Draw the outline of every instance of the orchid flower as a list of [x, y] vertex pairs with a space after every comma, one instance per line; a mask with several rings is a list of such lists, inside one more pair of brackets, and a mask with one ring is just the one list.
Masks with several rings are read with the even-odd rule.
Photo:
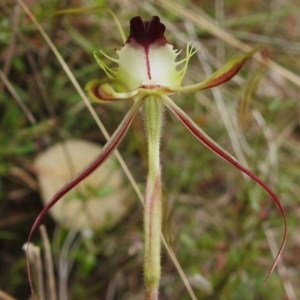
[[29, 239], [45, 214], [58, 200], [101, 165], [116, 148], [122, 140], [138, 111], [141, 110], [144, 119], [146, 136], [148, 147], [148, 174], [144, 206], [144, 272], [146, 291], [146, 299], [151, 300], [158, 299], [158, 294], [161, 269], [160, 264], [160, 238], [162, 226], [162, 189], [160, 155], [160, 144], [164, 111], [164, 107], [168, 108], [197, 139], [209, 149], [257, 182], [272, 198], [278, 207], [284, 219], [284, 234], [282, 243], [279, 251], [267, 276], [266, 281], [272, 272], [283, 249], [287, 232], [287, 227], [285, 213], [280, 201], [274, 192], [264, 182], [221, 147], [201, 130], [168, 96], [177, 93], [188, 93], [210, 88], [217, 86], [231, 79], [241, 68], [247, 60], [255, 51], [246, 54], [236, 59], [230, 61], [208, 78], [202, 82], [187, 86], [181, 86], [191, 56], [197, 51], [189, 43], [186, 48], [186, 57], [180, 61], [176, 60], [180, 52], [168, 43], [164, 35], [165, 27], [160, 21], [159, 17], [155, 16], [149, 21], [143, 21], [139, 16], [131, 19], [130, 24], [130, 35], [121, 49], [116, 51], [117, 58], [113, 58], [100, 51], [101, 56], [106, 58], [116, 64], [117, 68], [110, 68], [99, 55], [95, 54], [96, 60], [108, 77], [103, 80], [94, 80], [87, 84], [86, 90], [91, 99], [104, 103], [112, 102], [118, 100], [132, 98], [135, 102], [111, 138], [104, 147], [102, 152], [83, 170], [73, 179], [60, 189], [37, 218], [30, 232]]

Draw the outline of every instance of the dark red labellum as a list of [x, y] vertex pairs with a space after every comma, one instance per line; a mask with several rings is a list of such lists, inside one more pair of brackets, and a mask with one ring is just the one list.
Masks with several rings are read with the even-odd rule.
[[130, 43], [133, 39], [137, 43], [146, 48], [153, 44], [157, 42], [165, 44], [167, 43], [166, 39], [164, 35], [165, 29], [165, 25], [161, 23], [158, 16], [153, 16], [150, 21], [143, 21], [140, 16], [136, 16], [130, 20], [130, 35], [126, 42], [126, 43]]

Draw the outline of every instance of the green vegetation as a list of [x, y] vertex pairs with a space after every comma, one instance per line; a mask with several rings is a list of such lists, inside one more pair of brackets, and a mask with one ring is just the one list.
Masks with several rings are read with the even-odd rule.
[[[299, 247], [298, 226], [299, 222], [300, 138], [299, 110], [300, 28], [299, 20], [300, 4], [296, 1], [234, 1], [150, 1], [145, 4], [132, 1], [27, 1], [31, 11], [49, 36], [82, 88], [91, 79], [105, 77], [93, 56], [93, 51], [102, 50], [110, 56], [122, 46], [122, 39], [114, 20], [107, 8], [115, 13], [127, 36], [131, 17], [140, 15], [145, 19], [158, 14], [166, 27], [166, 38], [178, 48], [184, 50], [189, 41], [201, 50], [191, 60], [185, 79], [186, 84], [198, 82], [231, 58], [258, 44], [268, 47], [270, 61], [265, 69], [257, 59], [252, 59], [233, 80], [217, 89], [173, 97], [174, 101], [213, 139], [244, 163], [272, 187], [279, 196], [286, 211], [289, 232], [282, 258], [265, 287], [262, 285], [280, 244], [284, 229], [281, 215], [269, 196], [257, 185], [204, 147], [170, 114], [166, 115], [161, 151], [163, 170], [163, 195], [165, 200], [164, 233], [198, 299], [285, 299], [294, 300], [300, 298], [299, 271]], [[85, 139], [104, 145], [106, 140], [63, 68], [40, 33], [19, 5], [11, 0], [3, 0], [0, 6], [0, 299], [12, 299], [1, 295], [2, 291], [17, 299], [28, 299], [30, 294], [25, 255], [22, 249], [34, 220], [42, 208], [33, 162], [38, 154], [51, 145], [69, 138]], [[138, 196], [130, 214], [115, 227], [85, 235], [75, 234], [57, 226], [48, 214], [43, 221], [49, 237], [54, 261], [56, 286], [60, 291], [60, 300], [67, 294], [69, 299], [143, 299], [143, 241], [142, 206]], [[147, 156], [142, 121], [137, 117], [118, 149], [139, 187], [144, 192], [147, 169]], [[168, 252], [163, 248], [160, 299], [192, 300]], [[108, 132], [112, 134], [132, 104], [130, 100], [107, 104], [92, 104]], [[104, 8], [75, 14], [54, 15], [57, 10], [98, 6]], [[46, 245], [37, 231], [31, 241], [43, 251]], [[70, 273], [63, 279], [59, 263], [70, 266]], [[124, 172], [124, 180], [128, 186], [133, 186], [126, 178]]]

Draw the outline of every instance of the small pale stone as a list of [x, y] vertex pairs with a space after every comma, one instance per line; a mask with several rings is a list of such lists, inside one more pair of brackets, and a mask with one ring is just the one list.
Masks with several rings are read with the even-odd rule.
[[[121, 171], [115, 162], [114, 157], [110, 157], [98, 169], [54, 205], [49, 212], [56, 222], [65, 227], [76, 230], [109, 228], [117, 224], [126, 214], [130, 208], [133, 202], [133, 197], [129, 195], [128, 189], [124, 185]], [[71, 140], [54, 145], [36, 158], [34, 165], [37, 175], [39, 183], [40, 191], [44, 205], [48, 203], [58, 190], [80, 171], [97, 155], [101, 152], [102, 148], [101, 146], [82, 140]]]

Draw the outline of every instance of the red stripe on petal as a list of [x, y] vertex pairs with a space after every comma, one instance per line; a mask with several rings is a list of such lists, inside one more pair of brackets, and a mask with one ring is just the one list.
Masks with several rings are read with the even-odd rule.
[[148, 78], [149, 80], [153, 79], [151, 77], [151, 71], [149, 59], [149, 47], [145, 47], [146, 64]]
[[126, 43], [133, 47], [137, 47], [137, 44], [143, 47], [144, 49], [146, 61], [146, 67], [148, 79], [150, 80], [152, 79], [151, 72], [149, 57], [149, 48], [151, 45], [155, 45], [155, 47], [160, 47], [166, 45], [167, 41], [164, 35], [165, 30], [165, 26], [160, 20], [158, 16], [153, 16], [150, 21], [143, 21], [140, 16], [136, 16], [130, 20], [130, 34], [126, 42]]

